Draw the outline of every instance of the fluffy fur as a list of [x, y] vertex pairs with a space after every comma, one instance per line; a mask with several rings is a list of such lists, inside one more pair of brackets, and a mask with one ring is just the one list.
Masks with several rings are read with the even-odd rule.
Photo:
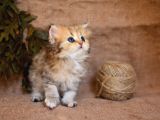
[[[40, 101], [44, 100], [45, 104], [50, 108], [53, 108], [57, 106], [60, 102], [64, 105], [68, 106], [69, 107], [74, 107], [77, 103], [75, 99], [77, 93], [78, 87], [82, 77], [85, 75], [86, 71], [85, 65], [85, 61], [88, 56], [89, 48], [89, 43], [88, 38], [90, 33], [87, 28], [86, 24], [82, 25], [69, 27], [52, 25], [49, 30], [49, 40], [50, 44], [46, 48], [42, 49], [40, 53], [36, 55], [33, 59], [33, 62], [30, 68], [29, 73], [29, 77], [32, 84], [32, 101]], [[70, 37], [74, 38], [75, 42], [69, 42], [68, 38]], [[82, 39], [82, 35], [83, 37], [85, 39]]]

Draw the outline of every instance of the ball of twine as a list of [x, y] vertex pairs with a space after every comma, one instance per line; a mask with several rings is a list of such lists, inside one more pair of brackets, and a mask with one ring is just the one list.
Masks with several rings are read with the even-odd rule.
[[104, 64], [99, 71], [96, 80], [97, 78], [97, 89], [98, 87], [97, 97], [101, 97], [113, 100], [124, 100], [128, 99], [132, 97], [135, 91], [136, 78], [136, 74], [134, 69], [133, 68], [130, 64], [111, 61], [109, 61]]

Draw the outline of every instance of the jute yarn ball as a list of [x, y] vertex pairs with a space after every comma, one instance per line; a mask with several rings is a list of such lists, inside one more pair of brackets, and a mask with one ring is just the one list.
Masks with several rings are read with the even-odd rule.
[[113, 61], [108, 61], [102, 66], [98, 72], [96, 79], [97, 81], [97, 97], [101, 97], [112, 100], [124, 100], [128, 99], [132, 97], [135, 91], [136, 79], [136, 75], [135, 71], [131, 65], [126, 63], [117, 62]]

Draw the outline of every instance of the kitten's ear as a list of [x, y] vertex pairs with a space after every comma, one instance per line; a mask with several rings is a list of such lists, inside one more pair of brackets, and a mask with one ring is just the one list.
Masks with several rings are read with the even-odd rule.
[[90, 29], [88, 28], [89, 24], [88, 22], [84, 24], [82, 24], [82, 29], [83, 27], [85, 36], [89, 38], [90, 37], [92, 33]]
[[57, 33], [58, 29], [59, 28], [55, 25], [51, 25], [50, 29], [49, 30], [49, 42], [52, 44], [56, 43], [55, 42], [55, 37]]

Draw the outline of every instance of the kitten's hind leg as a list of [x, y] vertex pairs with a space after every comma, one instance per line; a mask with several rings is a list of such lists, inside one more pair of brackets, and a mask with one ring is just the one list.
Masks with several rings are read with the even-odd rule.
[[45, 103], [47, 107], [51, 108], [51, 109], [56, 107], [60, 102], [60, 99], [57, 87], [55, 85], [47, 84], [45, 87]]
[[66, 91], [64, 94], [64, 95], [62, 99], [62, 104], [68, 107], [73, 107], [77, 106], [77, 102], [75, 100], [76, 95], [76, 91]]
[[32, 95], [31, 93], [32, 101], [35, 102], [39, 102], [43, 100], [44, 98], [44, 92], [43, 85], [41, 81], [43, 80], [41, 80], [42, 78], [38, 75], [36, 75], [37, 73], [33, 71], [30, 71], [29, 78], [31, 80], [32, 90]]
[[38, 102], [43, 101], [44, 97], [43, 93], [41, 92], [42, 91], [36, 88], [33, 88], [32, 95], [32, 101], [34, 102]]

